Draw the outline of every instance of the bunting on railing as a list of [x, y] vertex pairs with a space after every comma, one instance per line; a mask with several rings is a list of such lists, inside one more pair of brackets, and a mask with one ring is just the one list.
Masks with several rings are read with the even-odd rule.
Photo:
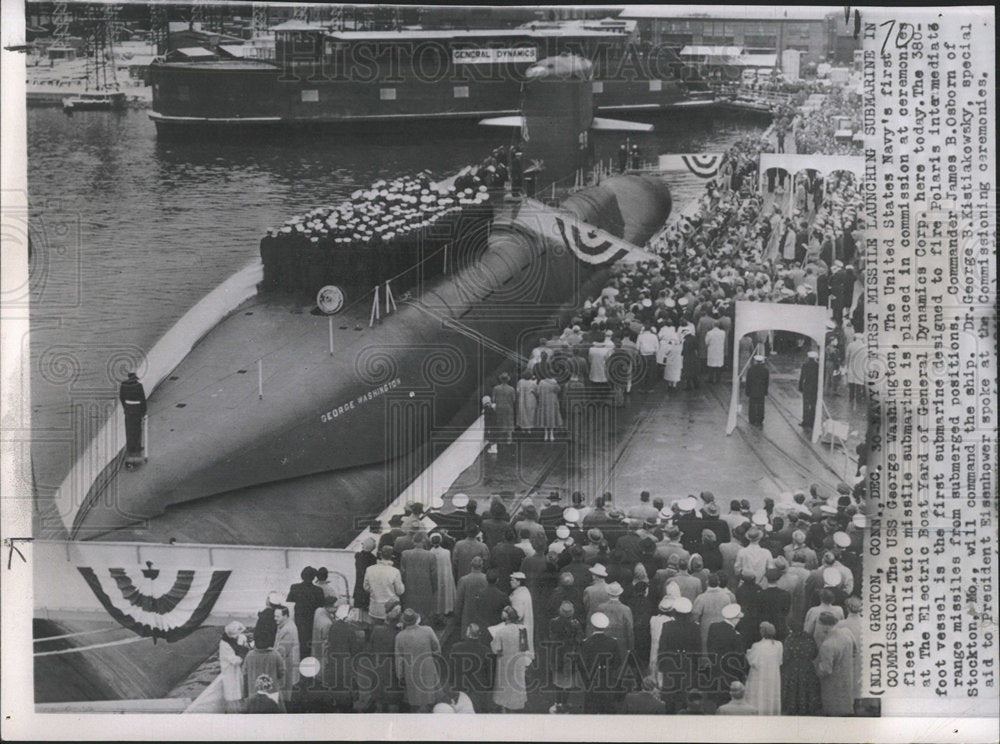
[[137, 577], [123, 568], [94, 569], [89, 567], [77, 567], [80, 573], [104, 608], [118, 623], [141, 636], [173, 642], [181, 639], [198, 629], [211, 612], [231, 573], [227, 570], [211, 571], [177, 570], [172, 580], [166, 576], [160, 580], [160, 571], [147, 562], [147, 568], [140, 571], [142, 577]]
[[723, 154], [717, 153], [704, 153], [700, 154], [668, 154], [659, 156], [659, 170], [686, 170], [698, 177], [706, 179], [714, 177], [718, 173], [723, 161]]

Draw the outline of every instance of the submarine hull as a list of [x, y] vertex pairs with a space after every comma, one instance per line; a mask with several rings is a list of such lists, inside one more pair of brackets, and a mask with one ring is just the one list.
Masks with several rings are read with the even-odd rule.
[[[517, 351], [532, 346], [540, 334], [553, 332], [557, 317], [573, 311], [606, 280], [608, 268], [584, 264], [536, 224], [528, 207], [498, 218], [488, 230], [469, 238], [484, 242], [483, 250], [465, 251], [470, 263], [417, 288], [416, 299], [398, 301], [398, 308], [370, 328], [356, 329], [357, 314], [344, 321], [311, 314], [266, 294], [241, 306], [205, 337], [149, 397], [151, 457], [143, 467], [129, 472], [112, 464], [71, 517], [73, 536], [84, 537], [155, 516], [170, 505], [264, 483], [394, 461], [417, 449], [447, 426], [472, 397], [480, 395], [503, 363], [521, 361]], [[665, 183], [653, 177], [623, 176], [570, 196], [560, 208], [633, 244], [641, 245], [668, 217], [671, 199]]]

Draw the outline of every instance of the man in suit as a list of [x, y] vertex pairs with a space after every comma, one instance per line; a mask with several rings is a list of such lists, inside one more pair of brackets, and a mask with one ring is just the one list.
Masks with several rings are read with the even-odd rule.
[[548, 498], [548, 503], [541, 511], [539, 515], [538, 521], [545, 530], [547, 542], [550, 543], [556, 539], [555, 531], [562, 522], [562, 514], [564, 510], [560, 503], [561, 499], [561, 494], [557, 491], [551, 491]]
[[469, 625], [476, 622], [479, 617], [478, 612], [479, 606], [487, 592], [488, 584], [484, 569], [484, 560], [482, 556], [474, 556], [470, 561], [470, 571], [460, 578], [457, 583], [454, 616], [460, 624], [460, 634], [464, 637], [465, 632]]
[[768, 393], [769, 379], [769, 372], [764, 363], [766, 358], [762, 355], [754, 355], [753, 363], [747, 372], [746, 383], [746, 390], [749, 401], [748, 419], [751, 425], [759, 428], [762, 427], [765, 414], [765, 399]]
[[605, 632], [618, 642], [620, 652], [624, 659], [635, 647], [633, 615], [631, 609], [619, 600], [624, 590], [618, 582], [614, 582], [608, 585], [608, 590], [609, 599], [598, 607], [597, 611], [605, 615], [609, 621], [609, 625]]
[[810, 350], [806, 361], [801, 368], [799, 384], [799, 390], [802, 395], [802, 419], [800, 426], [810, 431], [813, 429], [819, 386], [819, 376], [818, 351]]
[[706, 641], [706, 650], [712, 671], [712, 684], [710, 692], [719, 702], [724, 702], [727, 690], [733, 682], [744, 682], [748, 672], [746, 657], [747, 641], [737, 627], [744, 616], [740, 604], [732, 603], [721, 609], [724, 620], [711, 624]]
[[301, 582], [292, 585], [285, 601], [294, 604], [294, 624], [298, 631], [298, 636], [300, 647], [300, 656], [303, 658], [309, 655], [312, 638], [312, 632], [315, 610], [325, 605], [325, 596], [321, 588], [315, 585], [316, 571], [313, 567], [307, 566], [300, 572]]
[[581, 674], [583, 678], [584, 696], [584, 713], [590, 714], [601, 713], [616, 713], [620, 692], [620, 675], [624, 660], [618, 642], [606, 632], [610, 624], [609, 618], [601, 612], [595, 612], [589, 620], [590, 634], [583, 643], [581, 649]]
[[129, 372], [126, 380], [120, 384], [119, 398], [124, 411], [126, 438], [126, 452], [128, 456], [136, 457], [141, 454], [143, 446], [142, 439], [142, 421], [147, 411], [147, 404], [144, 389], [135, 372]]
[[675, 712], [683, 706], [687, 691], [694, 688], [701, 646], [700, 628], [692, 619], [691, 614], [693, 607], [692, 602], [683, 596], [674, 600], [674, 621], [664, 624], [661, 631], [657, 653], [658, 666], [663, 682], [664, 697], [669, 712]]
[[478, 556], [484, 562], [489, 560], [490, 552], [488, 547], [478, 539], [479, 529], [477, 525], [470, 525], [464, 538], [456, 543], [452, 552], [453, 570], [456, 580], [460, 580], [464, 576], [470, 572], [472, 560]]

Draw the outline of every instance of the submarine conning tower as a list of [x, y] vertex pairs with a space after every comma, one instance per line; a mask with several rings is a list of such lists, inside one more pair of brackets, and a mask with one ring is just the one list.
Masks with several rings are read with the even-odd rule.
[[590, 62], [576, 55], [564, 54], [543, 59], [527, 69], [522, 105], [523, 124], [522, 133], [522, 147], [527, 165], [533, 160], [542, 160], [545, 181], [558, 183], [574, 174], [578, 168], [590, 167], [591, 153], [589, 133], [593, 120], [593, 92], [592, 79], [593, 67]]

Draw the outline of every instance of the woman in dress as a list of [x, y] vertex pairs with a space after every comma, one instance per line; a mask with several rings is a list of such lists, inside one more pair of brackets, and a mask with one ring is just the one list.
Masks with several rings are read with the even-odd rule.
[[507, 373], [502, 373], [499, 377], [499, 383], [492, 389], [492, 399], [495, 407], [497, 435], [500, 441], [508, 444], [512, 442], [514, 425], [516, 396], [514, 388], [509, 385], [510, 377]]
[[537, 386], [537, 382], [529, 367], [518, 382], [516, 390], [517, 402], [517, 413], [516, 420], [518, 428], [529, 433], [534, 426], [537, 403], [537, 398], [535, 393]]
[[441, 534], [435, 533], [430, 536], [431, 552], [435, 559], [436, 565], [436, 614], [442, 618], [450, 616], [454, 610], [456, 595], [456, 587], [453, 574], [451, 555], [450, 551], [443, 547], [443, 538]]
[[522, 710], [527, 703], [526, 682], [526, 669], [533, 659], [533, 654], [530, 650], [527, 628], [521, 624], [517, 611], [508, 605], [502, 612], [503, 623], [489, 628], [492, 638], [491, 648], [496, 656], [496, 673], [493, 696], [493, 702], [505, 712]]
[[812, 636], [803, 632], [801, 620], [796, 618], [789, 622], [790, 632], [783, 645], [783, 659], [781, 669], [781, 692], [782, 714], [789, 715], [811, 716], [819, 714], [821, 706], [820, 685], [815, 665], [818, 650]]
[[664, 377], [669, 389], [675, 390], [681, 379], [683, 361], [681, 341], [676, 322], [664, 326], [660, 333], [661, 347], [664, 352]]
[[746, 701], [757, 709], [759, 715], [781, 715], [781, 667], [783, 655], [783, 644], [775, 639], [776, 629], [771, 623], [764, 621], [759, 626], [761, 639], [752, 645], [746, 656], [750, 669], [746, 685]]
[[219, 643], [219, 658], [220, 662], [223, 693], [227, 713], [241, 713], [244, 694], [244, 683], [243, 666], [244, 660], [250, 649], [245, 633], [245, 628], [239, 621], [235, 620], [226, 625]]
[[560, 411], [560, 387], [557, 381], [552, 377], [545, 377], [539, 382], [536, 390], [537, 404], [535, 422], [535, 426], [544, 430], [544, 441], [554, 441], [554, 430], [562, 427], [563, 423]]

